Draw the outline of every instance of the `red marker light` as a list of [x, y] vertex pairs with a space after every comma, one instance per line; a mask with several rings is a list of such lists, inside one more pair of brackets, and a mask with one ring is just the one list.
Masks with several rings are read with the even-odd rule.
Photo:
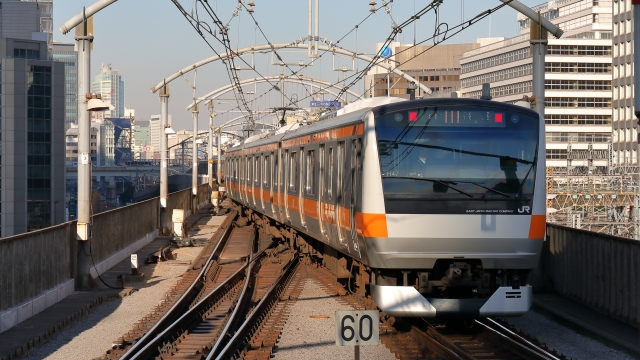
[[496, 113], [494, 116], [494, 121], [497, 123], [501, 123], [503, 120], [503, 115], [500, 113]]
[[409, 121], [411, 121], [413, 122], [418, 120], [418, 113], [414, 111], [410, 111], [409, 114]]

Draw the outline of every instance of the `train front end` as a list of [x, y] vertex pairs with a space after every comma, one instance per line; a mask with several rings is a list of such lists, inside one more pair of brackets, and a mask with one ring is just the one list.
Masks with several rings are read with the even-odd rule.
[[546, 219], [544, 122], [538, 114], [526, 108], [489, 101], [465, 99], [429, 99], [405, 102], [374, 108], [366, 122], [361, 213], [358, 225], [365, 251], [364, 259], [373, 272], [370, 290], [378, 306], [390, 315], [448, 318], [457, 317], [516, 316], [528, 311], [532, 302], [532, 289], [528, 282], [529, 272], [537, 266], [545, 234]]

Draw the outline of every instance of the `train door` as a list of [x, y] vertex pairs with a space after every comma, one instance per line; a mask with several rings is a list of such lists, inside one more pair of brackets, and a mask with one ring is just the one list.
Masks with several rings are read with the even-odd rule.
[[305, 228], [307, 228], [304, 201], [304, 196], [306, 184], [303, 184], [303, 182], [306, 178], [308, 169], [307, 170], [308, 154], [306, 157], [305, 154], [304, 147], [300, 147], [300, 156], [299, 172], [300, 174], [298, 182], [298, 207], [300, 218], [301, 225]]
[[239, 185], [242, 202], [246, 204], [247, 204], [246, 183], [245, 181], [246, 177], [246, 156], [244, 156], [240, 158], [239, 168], [240, 174], [240, 180]]
[[359, 250], [356, 227], [356, 205], [358, 201], [358, 192], [359, 194], [358, 180], [362, 164], [361, 153], [361, 144], [362, 140], [358, 138], [353, 140], [351, 144], [351, 165], [350, 169], [351, 173], [350, 206], [350, 225], [352, 245], [354, 250], [359, 253]]
[[289, 153], [289, 150], [285, 150], [285, 154], [284, 158], [286, 162], [285, 161], [284, 168], [285, 172], [284, 173], [284, 186], [282, 189], [284, 196], [284, 204], [285, 214], [286, 220], [290, 223], [291, 221], [289, 205], [289, 190], [291, 182], [292, 175], [291, 174], [293, 169], [292, 162], [292, 157], [295, 158], [295, 153]]
[[343, 141], [338, 143], [337, 150], [337, 181], [336, 192], [337, 190], [336, 199], [337, 221], [337, 229], [339, 242], [347, 247], [348, 231], [343, 228], [348, 226], [346, 212], [347, 211], [346, 206], [347, 201], [346, 196], [346, 182], [344, 178], [345, 172], [347, 168], [347, 160], [345, 150], [345, 142]]
[[280, 147], [276, 155], [279, 165], [277, 169], [278, 173], [277, 178], [277, 190], [276, 194], [278, 206], [277, 206], [280, 222], [285, 222], [284, 205], [285, 207], [284, 194], [284, 188], [285, 171], [286, 163], [284, 151]]
[[322, 238], [327, 241], [327, 231], [326, 226], [324, 222], [325, 221], [324, 212], [325, 200], [327, 189], [326, 190], [325, 167], [326, 158], [325, 149], [325, 144], [319, 144], [319, 157], [318, 161], [319, 167], [319, 174], [317, 183], [318, 193], [317, 211], [318, 217], [318, 224]]
[[269, 172], [269, 209], [271, 209], [271, 213], [275, 218], [276, 212], [276, 208], [274, 199], [275, 197], [275, 192], [278, 187], [278, 155], [273, 153], [269, 154], [269, 166], [267, 169]]
[[262, 189], [260, 192], [260, 200], [262, 203], [262, 211], [266, 213], [267, 207], [267, 201], [269, 201], [269, 176], [271, 170], [266, 166], [269, 162], [269, 154], [262, 154], [262, 169], [260, 169], [260, 182]]

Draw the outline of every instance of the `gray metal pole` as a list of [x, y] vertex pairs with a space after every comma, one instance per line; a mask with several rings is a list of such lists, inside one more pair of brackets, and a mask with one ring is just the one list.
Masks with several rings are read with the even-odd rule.
[[[547, 31], [538, 23], [532, 21], [530, 30], [531, 32], [531, 37], [530, 42], [533, 61], [533, 68], [532, 91], [535, 98], [535, 111], [539, 113], [544, 119], [545, 99], [545, 58], [547, 47]], [[538, 16], [540, 19], [540, 15], [538, 12]]]
[[90, 274], [90, 249], [88, 241], [90, 237], [91, 203], [91, 151], [90, 147], [91, 121], [87, 106], [86, 95], [90, 93], [90, 45], [93, 40], [93, 36], [87, 36], [87, 24], [85, 20], [81, 26], [83, 26], [83, 35], [75, 38], [78, 51], [78, 86], [77, 90], [78, 102], [78, 196], [77, 202], [78, 206], [77, 238], [80, 242], [79, 247], [84, 249], [78, 252], [78, 287], [88, 289], [91, 285]]
[[160, 231], [163, 231], [167, 221], [168, 213], [166, 215], [168, 186], [168, 175], [167, 160], [168, 156], [167, 151], [167, 137], [165, 130], [168, 126], [168, 118], [169, 88], [167, 84], [160, 91], [161, 112], [160, 119], [161, 123], [160, 136], [160, 150], [161, 154], [160, 173]]
[[193, 123], [192, 148], [192, 180], [193, 214], [197, 213], [197, 196], [198, 178], [197, 180], [198, 172], [198, 145], [196, 142], [198, 131], [198, 125], [199, 103], [192, 109]]
[[218, 159], [217, 166], [217, 183], [219, 187], [221, 183], [221, 139], [222, 127], [218, 128], [217, 147], [217, 161]]
[[213, 124], [213, 118], [215, 117], [214, 110], [214, 105], [213, 100], [210, 100], [208, 104], [209, 112], [208, 142], [208, 177], [209, 191], [213, 190], [213, 128], [212, 130]]

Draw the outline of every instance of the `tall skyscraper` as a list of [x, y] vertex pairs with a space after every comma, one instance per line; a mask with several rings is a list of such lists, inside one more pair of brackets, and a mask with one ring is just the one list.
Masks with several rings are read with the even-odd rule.
[[64, 64], [47, 60], [47, 45], [45, 41], [40, 41], [0, 38], [0, 48], [6, 51], [0, 55], [1, 109], [1, 117], [0, 121], [2, 154], [0, 158], [0, 182], [1, 236], [4, 237], [50, 226], [62, 222], [65, 214], [65, 184], [64, 83]]
[[101, 67], [101, 73], [95, 76], [92, 86], [92, 92], [101, 95], [104, 101], [112, 105], [115, 109], [102, 112], [94, 112], [94, 116], [102, 118], [120, 118], [125, 117], [125, 84], [121, 77], [118, 70], [113, 70], [110, 64]]
[[633, 47], [634, 29], [632, 0], [613, 0], [613, 96], [612, 100], [613, 116], [613, 140], [614, 162], [618, 164], [638, 164], [638, 126], [635, 115], [634, 100], [635, 96], [634, 81], [634, 58]]
[[53, 48], [52, 57], [54, 61], [64, 62], [65, 66], [65, 130], [68, 130], [71, 126], [71, 124], [77, 125], [78, 121], [77, 94], [77, 85], [78, 79], [77, 68], [77, 52], [74, 47], [74, 44], [53, 43]]

